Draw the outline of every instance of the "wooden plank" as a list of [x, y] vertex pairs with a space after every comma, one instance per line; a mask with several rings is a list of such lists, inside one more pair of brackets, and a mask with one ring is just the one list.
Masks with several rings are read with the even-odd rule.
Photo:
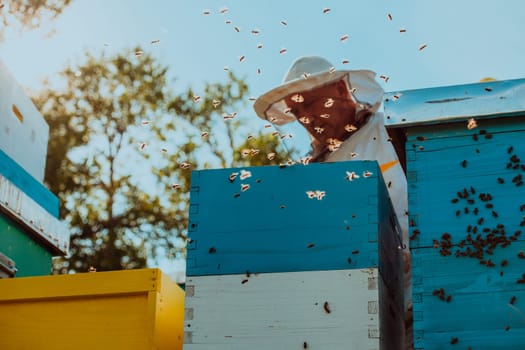
[[[383, 235], [394, 236], [394, 223], [389, 220], [393, 213], [387, 192], [376, 162], [361, 161], [324, 164], [296, 165], [282, 168], [277, 166], [214, 170], [194, 172], [192, 178], [191, 206], [190, 213], [187, 275], [192, 276], [215, 274], [235, 274], [246, 272], [277, 272], [356, 268], [378, 266], [378, 242]], [[233, 173], [248, 172], [252, 175], [241, 182], [239, 178], [230, 182], [228, 178]], [[324, 191], [325, 195], [319, 199], [308, 197], [307, 191]], [[357, 173], [360, 177], [351, 181], [346, 179], [347, 171]], [[240, 190], [241, 183], [251, 185], [244, 193]], [[372, 174], [368, 177], [362, 175], [367, 171]]]
[[[525, 145], [522, 141], [525, 136], [525, 131], [516, 131], [493, 134], [488, 138], [482, 137], [483, 141], [475, 141], [470, 137], [452, 137], [441, 139], [430, 139], [419, 142], [423, 149], [416, 147], [407, 163], [407, 176], [409, 191], [409, 209], [412, 226], [409, 233], [416, 238], [411, 241], [411, 247], [429, 247], [446, 232], [452, 235], [454, 244], [464, 239], [470, 229], [477, 230], [479, 234], [485, 229], [495, 229], [499, 225], [504, 225], [505, 232], [509, 236], [523, 229], [523, 216], [525, 212], [525, 187], [520, 179], [525, 173]], [[525, 236], [519, 235], [517, 240], [523, 240]], [[457, 193], [464, 193], [468, 196], [464, 198]]]
[[[495, 267], [488, 267], [480, 264], [478, 259], [465, 257], [441, 256], [438, 249], [430, 248], [420, 248], [412, 250], [413, 256], [413, 303], [415, 348], [429, 349], [448, 348], [444, 346], [452, 336], [470, 340], [465, 345], [472, 345], [472, 348], [497, 349], [502, 348], [516, 349], [523, 336], [516, 337], [516, 334], [525, 333], [525, 284], [518, 284], [517, 281], [523, 279], [524, 267], [523, 260], [516, 255], [525, 249], [525, 242], [519, 241], [504, 249], [495, 250], [493, 255], [486, 257], [495, 263]], [[486, 343], [476, 340], [474, 336], [467, 337], [463, 334], [469, 332], [487, 335]], [[512, 334], [503, 332], [507, 326], [512, 330]], [[502, 336], [499, 340], [492, 338], [496, 335]], [[498, 347], [497, 344], [505, 344], [505, 347]], [[506, 266], [501, 266], [504, 260]]]
[[59, 216], [59, 199], [40, 182], [29, 173], [16, 162], [0, 149], [0, 175], [7, 179], [11, 183], [18, 188], [53, 216], [57, 219]]
[[[225, 348], [232, 349], [302, 349], [305, 342], [309, 348], [342, 349], [379, 349], [379, 305], [378, 272], [376, 268], [357, 270], [341, 270], [259, 274], [247, 276], [243, 275], [199, 276], [188, 277], [187, 285], [193, 287], [194, 292], [193, 296], [186, 296], [185, 306], [187, 315], [191, 314], [192, 318], [185, 321], [185, 340], [184, 349], [196, 350]], [[390, 350], [396, 348], [395, 344], [391, 344]]]

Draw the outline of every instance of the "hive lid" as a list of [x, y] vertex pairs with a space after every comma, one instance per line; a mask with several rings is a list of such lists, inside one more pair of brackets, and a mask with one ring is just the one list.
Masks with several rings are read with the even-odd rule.
[[482, 82], [470, 84], [419, 89], [384, 93], [385, 126], [394, 128], [401, 127], [461, 121], [470, 118], [478, 119], [496, 117], [511, 117], [525, 112], [525, 78], [509, 80]]

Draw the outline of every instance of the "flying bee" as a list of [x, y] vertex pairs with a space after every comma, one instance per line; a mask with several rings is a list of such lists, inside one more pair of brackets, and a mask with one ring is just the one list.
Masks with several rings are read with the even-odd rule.
[[236, 179], [239, 174], [238, 172], [232, 172], [229, 176], [229, 181], [232, 182]]
[[181, 169], [189, 169], [191, 166], [192, 165], [186, 162], [184, 162], [179, 165]]
[[234, 29], [236, 32], [240, 32], [240, 28], [236, 26], [235, 25]]
[[301, 94], [297, 93], [298, 94], [294, 94], [291, 98], [292, 101], [296, 103], [300, 103], [304, 102], [304, 98]]
[[147, 120], [144, 120], [140, 123], [144, 126], [146, 126], [151, 124], [151, 121]]
[[267, 154], [267, 159], [271, 161], [272, 160], [275, 158], [275, 153], [273, 152]]
[[346, 173], [346, 177], [345, 178], [350, 181], [354, 181], [353, 180], [358, 178], [361, 177], [354, 172], [351, 172], [347, 171]]
[[139, 142], [139, 146], [140, 150], [144, 150], [147, 145], [147, 144], [143, 142]]
[[149, 42], [152, 44], [156, 44], [160, 43], [160, 39], [154, 39]]
[[245, 56], [243, 55], [242, 54], [239, 58], [239, 62], [243, 62], [245, 60]]
[[257, 35], [261, 32], [257, 29], [255, 29], [251, 31], [252, 34]]
[[287, 50], [286, 48], [282, 48], [279, 52], [281, 54], [286, 54]]
[[349, 132], [353, 132], [357, 130], [357, 127], [352, 124], [346, 124], [344, 128], [345, 130], [345, 131]]
[[286, 26], [287, 24], [287, 22], [283, 20], [280, 22], [283, 26]]
[[258, 48], [256, 49], [260, 49], [264, 46], [262, 45], [264, 44], [258, 43], [256, 47]]
[[340, 41], [342, 42], [346, 42], [348, 40], [349, 36], [350, 35], [344, 34], [346, 35], [341, 36]]
[[308, 118], [309, 117], [303, 116], [299, 118], [299, 121], [303, 123], [304, 124], [308, 124], [312, 121]]
[[387, 16], [390, 21], [393, 19], [392, 15], [389, 13], [388, 12]]
[[249, 171], [242, 169], [240, 172], [240, 177], [238, 177], [242, 180], [244, 180], [252, 176], [252, 175], [251, 171]]
[[172, 189], [178, 189], [182, 186], [181, 185], [177, 183], [173, 183], [171, 186]]
[[250, 185], [248, 184], [241, 184], [241, 191], [243, 192], [247, 191], [250, 187]]
[[201, 96], [197, 95], [194, 95], [193, 97], [193, 101], [195, 102], [199, 102], [201, 100]]
[[331, 98], [327, 98], [327, 99], [324, 104], [324, 107], [327, 108], [331, 108], [334, 104], [335, 101]]
[[323, 306], [324, 310], [327, 314], [330, 314], [331, 312], [330, 306], [328, 302], [326, 302], [328, 301], [324, 302]]
[[342, 62], [342, 64], [348, 64], [349, 62], [349, 60], [347, 59], [343, 59]]
[[138, 50], [134, 52], [134, 55], [137, 57], [139, 57], [143, 55], [143, 51], [139, 50]]
[[426, 47], [427, 49], [427, 45], [426, 44], [422, 44], [419, 48], [419, 51], [421, 51], [425, 49]]
[[[472, 129], [476, 128], [478, 126], [476, 120], [474, 118], [470, 118], [469, 120], [468, 118], [467, 125], [467, 129], [471, 130]], [[477, 135], [476, 138], [477, 140]]]
[[406, 31], [406, 29], [404, 28], [400, 28], [399, 32], [401, 33], [405, 33]]
[[211, 12], [208, 10], [204, 10], [203, 13], [203, 15], [210, 15]]
[[202, 131], [201, 133], [201, 137], [204, 138], [206, 138], [209, 134], [209, 132], [207, 131]]
[[323, 8], [323, 13], [325, 14], [330, 12], [332, 10], [329, 8]]
[[363, 177], [367, 178], [373, 175], [373, 173], [369, 171], [364, 171], [363, 173]]
[[220, 14], [224, 14], [228, 12], [230, 10], [226, 7], [224, 7], [220, 9]]
[[336, 68], [332, 66], [331, 68], [330, 66], [329, 72], [330, 74], [335, 72], [336, 70]]

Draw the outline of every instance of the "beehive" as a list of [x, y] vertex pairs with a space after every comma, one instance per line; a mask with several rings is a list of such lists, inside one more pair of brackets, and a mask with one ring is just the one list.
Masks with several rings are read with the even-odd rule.
[[406, 132], [406, 157], [411, 245], [413, 261], [414, 348], [419, 349], [471, 348], [476, 349], [523, 349], [525, 342], [525, 262], [522, 255], [525, 248], [522, 232], [525, 225], [525, 189], [522, 178], [525, 173], [525, 79], [398, 92], [386, 95], [385, 112], [388, 127]]
[[[345, 349], [352, 345], [365, 349], [399, 349], [403, 341], [402, 282], [398, 226], [377, 162], [357, 161], [332, 163], [285, 166], [272, 166], [194, 171], [192, 177], [187, 265], [185, 343], [186, 349], [234, 349], [301, 348], [304, 343], [332, 349]], [[325, 302], [329, 311], [324, 310]]]
[[59, 199], [45, 187], [43, 183], [48, 137], [48, 126], [29, 98], [10, 74], [5, 66], [0, 61], [0, 144], [0, 253], [4, 254], [17, 267], [11, 271], [16, 272], [16, 276], [30, 276], [51, 274], [52, 256], [67, 254], [69, 245], [69, 234], [64, 224], [59, 221]]
[[113, 349], [144, 350], [181, 349], [182, 345], [184, 301], [184, 292], [157, 268], [137, 270], [86, 273], [82, 274], [16, 278], [0, 280], [0, 329], [0, 348], [4, 350], [17, 349], [65, 350], [73, 349]]
[[49, 127], [30, 99], [18, 84], [5, 65], [0, 60], [0, 150], [20, 165], [33, 177], [39, 182], [43, 182], [47, 151], [47, 147], [49, 135]]

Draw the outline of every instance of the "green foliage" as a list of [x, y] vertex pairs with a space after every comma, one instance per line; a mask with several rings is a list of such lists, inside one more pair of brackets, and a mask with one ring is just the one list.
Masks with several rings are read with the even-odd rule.
[[[191, 88], [176, 96], [167, 80], [167, 68], [162, 66], [148, 53], [138, 54], [140, 47], [115, 57], [95, 57], [87, 53], [83, 64], [65, 69], [61, 72], [67, 87], [60, 92], [48, 87], [35, 99], [35, 103], [51, 127], [45, 181], [49, 188], [61, 198], [61, 216], [69, 226], [72, 237], [70, 258], [57, 260], [56, 271], [86, 271], [91, 265], [102, 271], [143, 267], [159, 256], [184, 257], [187, 226], [191, 170], [222, 167], [275, 164], [284, 160], [278, 153], [271, 162], [267, 157], [278, 145], [278, 137], [260, 133], [255, 137], [246, 137], [249, 130], [245, 118], [241, 118], [237, 112], [246, 105], [244, 99], [249, 89], [243, 81], [230, 72], [226, 83], [207, 83], [199, 97]], [[248, 157], [242, 157], [242, 150], [248, 147], [260, 151]]]
[[[71, 0], [13, 0], [9, 1], [4, 1], [0, 2], [0, 22], [4, 28], [10, 27], [20, 31], [24, 29], [34, 29], [40, 26], [45, 21], [53, 20], [62, 13], [63, 10], [70, 4]], [[0, 43], [4, 38], [4, 32], [3, 28], [0, 28]]]

